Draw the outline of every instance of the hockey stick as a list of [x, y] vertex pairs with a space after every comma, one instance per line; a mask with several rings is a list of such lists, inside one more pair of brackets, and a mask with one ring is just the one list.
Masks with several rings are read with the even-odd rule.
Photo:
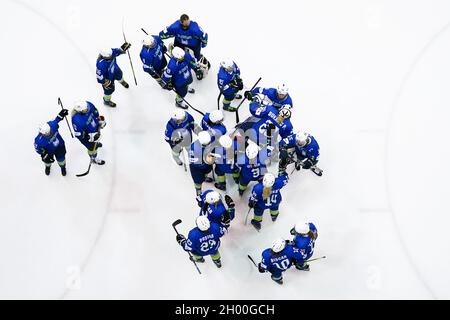
[[317, 258], [316, 258], [305, 261], [304, 263], [306, 263], [322, 259], [325, 259], [326, 257], [327, 256], [322, 256]]
[[[246, 99], [245, 100], [245, 96], [240, 103], [236, 108], [236, 123], [237, 125], [240, 121], [239, 116], [239, 109], [240, 107]], [[258, 84], [261, 80], [262, 79], [261, 76], [249, 91], [253, 91], [253, 90]]]
[[220, 109], [220, 100], [222, 95], [222, 91], [220, 91], [220, 92], [217, 99], [217, 107], [219, 111]]
[[187, 172], [186, 157], [184, 150], [184, 147], [181, 152], [182, 152], [183, 159], [183, 163], [185, 172]]
[[[177, 235], [181, 235], [180, 234], [177, 229], [176, 226], [182, 223], [182, 221], [183, 220], [179, 219], [172, 223], [172, 227], [173, 227]], [[194, 264], [199, 274], [201, 274], [200, 268], [199, 270], [197, 263], [194, 260], [190, 252], [188, 251], [187, 250], [188, 256], [189, 254], [190, 259]]]
[[[137, 82], [135, 73], [129, 50], [127, 50], [127, 52], [129, 59], [133, 75], [136, 86], [137, 86]], [[128, 43], [126, 39], [125, 33], [124, 30], [124, 18], [123, 16], [122, 23], [122, 29], [123, 37], [125, 42]]]
[[[82, 177], [87, 175], [91, 172], [90, 171], [93, 161], [92, 157], [91, 159], [90, 157], [90, 161], [87, 171], [81, 174], [77, 174], [76, 176], [78, 177]], [[98, 149], [97, 148], [97, 146], [98, 142], [95, 142], [94, 146], [94, 150]]]
[[248, 219], [250, 213], [252, 208], [249, 208], [248, 212], [247, 213], [244, 221], [244, 225], [247, 225]]
[[[73, 134], [67, 118], [67, 116], [64, 117], [65, 119], [70, 132], [72, 138], [74, 138], [74, 135]], [[58, 103], [61, 107], [61, 109], [64, 109], [61, 99], [58, 96]]]
[[247, 256], [251, 262], [252, 262], [255, 267], [259, 269], [259, 268], [252, 257], [249, 255], [247, 255]]

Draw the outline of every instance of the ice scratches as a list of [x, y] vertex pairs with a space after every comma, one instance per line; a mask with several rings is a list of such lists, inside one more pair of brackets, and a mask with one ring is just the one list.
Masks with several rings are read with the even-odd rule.
[[424, 46], [415, 57], [412, 63], [407, 70], [401, 81], [400, 86], [394, 97], [387, 123], [387, 128], [385, 134], [385, 156], [384, 163], [385, 171], [384, 169], [386, 193], [388, 208], [391, 215], [396, 233], [409, 263], [421, 283], [429, 293], [433, 299], [437, 299], [436, 295], [425, 280], [414, 261], [409, 251], [401, 232], [401, 229], [398, 223], [392, 204], [392, 197], [388, 172], [389, 163], [388, 165], [389, 153], [389, 143], [393, 129], [393, 121], [394, 115], [406, 85], [421, 60], [438, 38], [439, 39], [450, 27], [450, 20], [437, 32], [431, 36]]

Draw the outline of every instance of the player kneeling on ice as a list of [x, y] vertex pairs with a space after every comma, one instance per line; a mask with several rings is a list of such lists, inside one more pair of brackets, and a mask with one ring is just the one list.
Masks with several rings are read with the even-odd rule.
[[240, 76], [240, 69], [233, 60], [229, 59], [224, 59], [220, 64], [221, 66], [218, 73], [218, 87], [220, 91], [223, 96], [223, 110], [234, 112], [237, 108], [231, 107], [231, 102], [235, 99], [242, 99], [242, 96], [238, 92], [243, 89], [243, 82]]
[[176, 109], [173, 113], [172, 117], [168, 122], [166, 126], [165, 135], [165, 140], [169, 145], [172, 151], [172, 156], [176, 163], [181, 166], [183, 163], [180, 158], [183, 148], [186, 148], [191, 145], [192, 141], [192, 132], [198, 133], [201, 129], [199, 125], [195, 123], [193, 116], [186, 111], [180, 109]]
[[309, 265], [305, 261], [309, 260], [312, 256], [314, 252], [315, 242], [318, 236], [317, 229], [313, 223], [300, 222], [295, 224], [294, 228], [292, 228], [290, 232], [294, 237], [293, 241], [290, 243], [295, 246], [299, 251], [302, 256], [302, 260], [297, 260], [295, 263], [295, 267], [299, 270], [305, 271], [309, 271], [310, 269]]
[[165, 55], [167, 49], [160, 37], [155, 35], [145, 37], [143, 41], [143, 46], [140, 53], [140, 57], [143, 63], [143, 70], [151, 76], [157, 81], [159, 85], [164, 86], [161, 77], [164, 69], [167, 65], [167, 61]]
[[240, 183], [239, 182], [239, 168], [236, 164], [236, 154], [238, 149], [236, 140], [235, 143], [228, 135], [224, 135], [219, 138], [219, 146], [214, 149], [215, 160], [214, 169], [215, 174], [216, 172], [217, 181], [214, 185], [217, 189], [225, 191], [226, 189], [226, 174], [231, 174], [236, 184]]
[[226, 134], [227, 130], [227, 129], [223, 123], [224, 119], [224, 115], [222, 111], [218, 110], [216, 110], [209, 113], [206, 113], [203, 117], [201, 123], [202, 129], [206, 131], [209, 131], [211, 135], [215, 138], [217, 138], [221, 136]]
[[101, 135], [100, 131], [106, 126], [106, 123], [104, 117], [100, 115], [96, 107], [91, 103], [87, 101], [82, 101], [75, 103], [72, 113], [72, 124], [75, 134], [78, 139], [86, 148], [91, 159], [91, 162], [95, 164], [102, 165], [106, 162], [97, 158], [97, 149], [103, 146], [101, 142], [99, 142]]
[[239, 194], [241, 197], [244, 193], [248, 185], [252, 181], [260, 181], [264, 175], [268, 171], [265, 163], [267, 152], [260, 152], [258, 145], [253, 143], [249, 143], [245, 151], [245, 155], [240, 155], [238, 158], [237, 164], [240, 169], [239, 184]]
[[211, 190], [207, 190], [197, 197], [198, 205], [202, 208], [199, 215], [206, 215], [211, 223], [216, 223], [227, 229], [230, 225], [235, 216], [235, 204], [231, 197], [225, 194], [225, 201], [227, 208], [225, 206], [223, 202], [219, 193], [215, 191]]
[[202, 263], [205, 262], [204, 257], [210, 255], [214, 263], [219, 268], [221, 268], [221, 256], [218, 250], [220, 246], [220, 238], [226, 233], [226, 229], [218, 224], [209, 221], [209, 219], [205, 216], [199, 216], [196, 220], [197, 227], [190, 231], [187, 240], [183, 235], [179, 234], [176, 237], [177, 242], [181, 245], [184, 250], [191, 252], [193, 261]]
[[190, 54], [179, 47], [175, 47], [172, 52], [172, 57], [163, 74], [162, 80], [163, 82], [163, 88], [170, 90], [175, 89], [176, 94], [175, 105], [180, 108], [186, 109], [189, 107], [183, 103], [183, 99], [188, 93], [195, 93], [195, 89], [190, 89], [189, 86], [193, 81], [191, 71], [192, 69], [196, 70], [200, 68], [195, 59]]
[[288, 92], [289, 91], [288, 87], [284, 84], [280, 84], [277, 88], [267, 88], [257, 87], [250, 91], [244, 91], [245, 98], [249, 100], [253, 100], [254, 96], [258, 94], [264, 95], [266, 97], [270, 100], [272, 105], [277, 109], [286, 108], [292, 109], [293, 105], [292, 100]]
[[[287, 165], [295, 162], [295, 168], [297, 171], [301, 169], [311, 169], [316, 175], [321, 176], [322, 174], [322, 170], [316, 167], [319, 160], [320, 151], [319, 146], [315, 138], [310, 134], [302, 132], [299, 132], [280, 141], [279, 145], [280, 153], [279, 173], [281, 174], [285, 172]], [[293, 158], [295, 154], [296, 159]]]
[[119, 81], [125, 88], [129, 88], [129, 84], [123, 79], [123, 73], [117, 64], [116, 57], [126, 52], [130, 48], [131, 44], [125, 42], [120, 48], [114, 48], [112, 49], [108, 48], [101, 51], [97, 59], [96, 66], [97, 82], [101, 84], [103, 88], [104, 92], [103, 100], [105, 105], [112, 107], [116, 107], [115, 103], [111, 101], [111, 97], [115, 89], [115, 80]]
[[48, 122], [40, 125], [38, 134], [35, 139], [34, 146], [36, 152], [40, 155], [42, 160], [45, 164], [45, 174], [49, 176], [51, 166], [55, 159], [55, 157], [61, 169], [61, 173], [64, 177], [66, 174], [66, 163], [65, 156], [66, 152], [65, 143], [58, 131], [59, 127], [59, 122], [68, 115], [68, 109], [62, 109], [54, 120]]
[[198, 135], [198, 139], [192, 143], [190, 149], [189, 153], [190, 169], [191, 175], [193, 179], [196, 191], [197, 196], [201, 194], [203, 182], [213, 182], [212, 178], [206, 177], [212, 170], [212, 165], [214, 162], [214, 157], [210, 154], [213, 148], [211, 142], [211, 135], [206, 131], [201, 131]]
[[274, 223], [279, 216], [279, 206], [282, 200], [281, 192], [280, 191], [288, 182], [288, 178], [287, 173], [276, 178], [272, 173], [268, 172], [264, 176], [262, 181], [253, 187], [252, 193], [249, 199], [248, 206], [254, 210], [254, 216], [250, 223], [259, 231], [261, 228], [261, 223], [263, 219], [263, 214], [266, 209], [270, 209], [271, 218]]
[[176, 21], [171, 25], [167, 27], [158, 34], [164, 40], [174, 37], [175, 39], [173, 46], [182, 48], [184, 50], [192, 50], [196, 60], [204, 66], [203, 68], [194, 69], [198, 80], [202, 79], [210, 68], [210, 64], [207, 60], [201, 53], [201, 48], [207, 47], [208, 38], [208, 34], [203, 31], [195, 21], [191, 21], [188, 15], [183, 14], [178, 21]]
[[263, 251], [262, 256], [262, 261], [258, 265], [259, 272], [263, 273], [267, 272], [271, 273], [272, 280], [279, 284], [283, 284], [283, 277], [282, 273], [287, 270], [291, 267], [293, 261], [301, 260], [301, 255], [298, 250], [293, 246], [289, 244], [285, 239], [279, 238], [273, 242], [271, 247]]

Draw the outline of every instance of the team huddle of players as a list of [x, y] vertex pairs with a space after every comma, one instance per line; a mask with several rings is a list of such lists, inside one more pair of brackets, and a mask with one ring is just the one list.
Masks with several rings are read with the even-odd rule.
[[[222, 264], [219, 250], [221, 237], [225, 235], [235, 217], [235, 203], [228, 194], [234, 181], [241, 199], [250, 183], [254, 183], [248, 201], [249, 211], [253, 210], [252, 226], [259, 232], [262, 226], [263, 214], [268, 209], [273, 222], [279, 217], [279, 207], [282, 201], [281, 190], [289, 181], [287, 166], [292, 163], [295, 170], [307, 169], [319, 176], [323, 173], [317, 166], [319, 158], [319, 145], [313, 136], [302, 131], [295, 132], [290, 120], [293, 110], [293, 104], [286, 85], [282, 84], [275, 88], [255, 87], [246, 91], [237, 65], [231, 58], [221, 61], [217, 81], [220, 96], [223, 96], [222, 109], [229, 112], [237, 112], [231, 102], [244, 98], [249, 100], [249, 109], [251, 116], [229, 131], [223, 123], [225, 116], [221, 109], [204, 114], [200, 122], [196, 123], [194, 118], [187, 110], [190, 106], [185, 99], [187, 93], [196, 93], [189, 85], [193, 82], [192, 72], [198, 81], [206, 77], [211, 65], [201, 52], [208, 42], [208, 35], [184, 13], [177, 21], [156, 35], [148, 35], [144, 38], [140, 56], [144, 69], [163, 89], [175, 91], [175, 109], [166, 126], [165, 139], [171, 149], [173, 160], [187, 170], [187, 162], [195, 186], [200, 213], [196, 220], [196, 227], [190, 231], [187, 239], [178, 233], [177, 241], [195, 262], [205, 262], [204, 257], [210, 255], [216, 266], [220, 268]], [[283, 284], [282, 273], [293, 265], [300, 270], [309, 270], [308, 260], [312, 256], [317, 235], [317, 228], [311, 222], [300, 222], [290, 231], [294, 238], [290, 241], [281, 238], [274, 241], [271, 247], [263, 252], [261, 262], [258, 266], [260, 272], [269, 272], [276, 283]], [[86, 148], [92, 163], [101, 165], [106, 162], [97, 158], [97, 151], [101, 146], [101, 131], [106, 125], [104, 117], [100, 115], [96, 107], [90, 102], [82, 101], [75, 104], [71, 113], [72, 125], [76, 136]], [[69, 111], [63, 108], [55, 119], [40, 126], [38, 135], [35, 140], [35, 148], [45, 164], [45, 172], [48, 176], [55, 157], [60, 167], [62, 175], [66, 175], [65, 143], [58, 131], [60, 121], [69, 116]], [[126, 41], [121, 47], [102, 50], [97, 59], [97, 79], [104, 92], [103, 100], [105, 105], [111, 107], [118, 106], [111, 99], [115, 89], [115, 81], [129, 88], [115, 59], [131, 47]], [[226, 193], [223, 200], [220, 192], [210, 189], [203, 191], [204, 182], [214, 184], [215, 188]], [[273, 161], [279, 161], [277, 176], [268, 170]], [[166, 47], [164, 40], [174, 37], [174, 42]], [[185, 150], [188, 154], [189, 161], [184, 160]], [[244, 89], [244, 95], [238, 94]]]

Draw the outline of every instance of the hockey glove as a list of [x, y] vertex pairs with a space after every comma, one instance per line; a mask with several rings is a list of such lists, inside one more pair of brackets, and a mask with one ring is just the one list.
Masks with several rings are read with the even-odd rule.
[[243, 82], [241, 78], [237, 78], [236, 81], [237, 86], [238, 90], [242, 90], [243, 88]]
[[53, 157], [53, 155], [51, 155], [46, 152], [45, 152], [41, 154], [42, 161], [45, 163], [50, 164], [54, 162], [55, 161]]
[[194, 70], [196, 75], [197, 80], [202, 80], [204, 75], [203, 76], [203, 72], [201, 68], [200, 67], [196, 67], [198, 68], [194, 68], [196, 69]]
[[183, 141], [183, 137], [182, 136], [180, 137], [176, 137], [172, 139], [173, 144], [176, 145], [177, 145]]
[[290, 230], [290, 234], [292, 235], [296, 235], [295, 228], [293, 228]]
[[251, 91], [245, 91], [244, 94], [244, 96], [247, 100], [252, 101], [253, 99], [253, 95]]
[[256, 201], [252, 200], [250, 200], [248, 204], [249, 208], [254, 208], [256, 204]]
[[225, 195], [225, 201], [229, 209], [230, 208], [234, 208], [235, 206], [235, 204], [231, 197], [229, 195]]
[[258, 265], [258, 271], [261, 273], [265, 273], [266, 271], [267, 270], [263, 268], [260, 262]]
[[58, 114], [57, 118], [58, 117], [60, 119], [62, 119], [68, 115], [68, 110], [66, 109], [62, 109]]
[[107, 90], [110, 89], [111, 89], [112, 82], [108, 79], [105, 79], [104, 83], [102, 84], [103, 88]]
[[100, 138], [101, 134], [98, 132], [94, 132], [96, 133], [90, 133], [88, 134], [89, 136], [89, 140], [87, 141], [92, 142], [97, 142]]
[[177, 234], [176, 238], [176, 242], [177, 241], [179, 245], [183, 246], [186, 241], [186, 239], [183, 235], [179, 234]]
[[126, 42], [123, 44], [122, 44], [121, 48], [123, 52], [126, 52], [131, 46], [131, 44]]
[[99, 124], [100, 129], [103, 129], [106, 125], [106, 124], [104, 116], [100, 115], [98, 116]]

